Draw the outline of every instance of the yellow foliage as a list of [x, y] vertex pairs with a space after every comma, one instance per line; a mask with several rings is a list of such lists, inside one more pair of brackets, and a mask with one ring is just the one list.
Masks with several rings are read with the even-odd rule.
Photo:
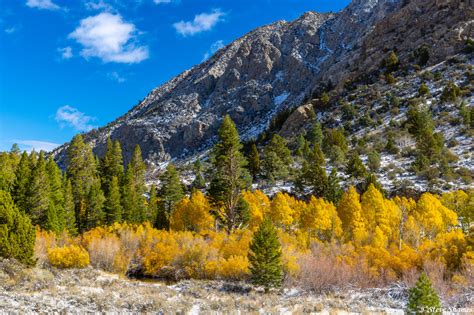
[[60, 268], [82, 268], [88, 266], [90, 262], [89, 259], [89, 255], [87, 251], [81, 247], [76, 245], [67, 246], [51, 248], [48, 251], [48, 258], [50, 263], [54, 266]]
[[361, 245], [368, 238], [368, 234], [362, 214], [362, 208], [360, 202], [360, 196], [357, 192], [354, 187], [350, 187], [348, 191], [344, 193], [339, 203], [337, 210], [339, 216], [341, 220], [343, 229], [346, 235], [346, 238], [351, 240], [357, 245]]
[[288, 229], [295, 219], [293, 217], [295, 213], [293, 209], [290, 205], [292, 198], [284, 193], [278, 192], [273, 199], [270, 205], [269, 216], [272, 221], [276, 226], [280, 226], [284, 227]]
[[197, 190], [192, 193], [190, 198], [187, 197], [178, 203], [172, 213], [170, 219], [170, 228], [177, 231], [183, 231], [187, 230], [197, 232], [205, 231], [213, 228], [214, 220], [210, 212], [210, 205], [205, 195], [201, 191]]
[[270, 200], [267, 195], [266, 195], [260, 190], [252, 191], [244, 191], [242, 194], [243, 199], [247, 202], [249, 207], [250, 217], [249, 228], [253, 230], [260, 225], [263, 220], [264, 216], [269, 210], [270, 204]]
[[231, 280], [235, 280], [244, 279], [248, 276], [249, 272], [248, 268], [249, 264], [247, 256], [237, 255], [233, 255], [226, 259], [224, 258], [219, 261], [219, 263], [216, 274], [217, 274], [219, 278]]
[[425, 235], [430, 238], [434, 237], [439, 233], [446, 231], [449, 227], [457, 224], [457, 216], [455, 212], [443, 206], [439, 199], [435, 196], [429, 193], [425, 193], [420, 198], [417, 203], [414, 214], [416, 219], [420, 224]]
[[332, 239], [341, 237], [342, 231], [341, 222], [337, 214], [336, 208], [332, 203], [320, 198], [316, 198], [312, 196], [309, 202], [302, 208], [300, 216], [300, 228], [306, 231], [310, 237], [318, 237], [319, 240], [324, 241], [328, 241]]

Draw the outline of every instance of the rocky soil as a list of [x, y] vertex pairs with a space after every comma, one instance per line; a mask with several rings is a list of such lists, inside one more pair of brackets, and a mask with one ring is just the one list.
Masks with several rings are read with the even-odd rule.
[[[132, 280], [90, 268], [82, 269], [60, 270], [52, 268], [26, 268], [11, 260], [2, 260], [0, 264], [0, 312], [17, 313], [48, 313], [59, 312], [75, 313], [98, 312], [146, 312], [164, 314], [272, 314], [332, 313], [343, 314], [349, 312], [379, 314], [403, 314], [407, 293], [406, 287], [398, 286], [382, 289], [351, 290], [344, 292], [325, 294], [317, 294], [294, 288], [288, 288], [266, 294], [261, 290], [253, 288], [246, 284], [217, 281], [183, 281], [173, 284], [158, 282]], [[453, 307], [472, 305], [472, 293], [466, 292], [465, 297], [452, 302]]]

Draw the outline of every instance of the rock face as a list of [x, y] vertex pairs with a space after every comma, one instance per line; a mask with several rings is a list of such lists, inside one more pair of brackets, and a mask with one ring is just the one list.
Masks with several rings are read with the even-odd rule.
[[[126, 162], [130, 157], [136, 143], [140, 145], [146, 162], [155, 170], [164, 162], [170, 159], [182, 159], [204, 151], [214, 143], [217, 129], [223, 116], [229, 114], [236, 124], [243, 139], [255, 138], [265, 129], [275, 114], [283, 109], [301, 105], [318, 83], [330, 80], [334, 82], [379, 64], [381, 57], [386, 55], [384, 49], [392, 49], [398, 40], [413, 42], [411, 36], [399, 35], [389, 35], [402, 26], [406, 32], [419, 31], [414, 25], [406, 26], [406, 20], [427, 18], [436, 13], [439, 19], [447, 18], [453, 23], [442, 29], [434, 24], [436, 38], [450, 37], [444, 41], [442, 55], [450, 52], [451, 37], [463, 37], [470, 24], [468, 17], [472, 10], [465, 1], [436, 1], [414, 0], [407, 4], [401, 0], [354, 0], [347, 8], [336, 14], [323, 14], [308, 12], [293, 22], [280, 21], [256, 29], [221, 49], [209, 60], [186, 71], [154, 90], [142, 101], [123, 116], [106, 126], [85, 134], [85, 140], [93, 145], [95, 153], [103, 155], [107, 137], [121, 141]], [[66, 143], [54, 152], [61, 165], [65, 163]], [[465, 7], [464, 13], [454, 13], [461, 4]], [[460, 25], [456, 32], [452, 25]]]

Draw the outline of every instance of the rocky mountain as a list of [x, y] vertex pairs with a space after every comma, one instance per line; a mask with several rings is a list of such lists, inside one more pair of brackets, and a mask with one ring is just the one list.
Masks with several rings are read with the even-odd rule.
[[[143, 155], [151, 170], [158, 170], [163, 163], [171, 159], [182, 160], [204, 152], [214, 143], [217, 129], [223, 116], [228, 113], [236, 124], [243, 139], [255, 138], [264, 131], [275, 116], [284, 109], [295, 108], [309, 100], [319, 90], [333, 85], [341, 89], [345, 82], [372, 74], [379, 66], [388, 51], [397, 50], [402, 61], [413, 57], [413, 52], [424, 44], [434, 48], [426, 65], [435, 64], [460, 51], [467, 37], [472, 37], [473, 27], [473, 16], [472, 1], [454, 0], [355, 0], [339, 13], [324, 14], [308, 12], [293, 22], [280, 21], [258, 28], [236, 40], [220, 50], [208, 60], [184, 72], [150, 92], [141, 102], [124, 115], [106, 126], [85, 134], [85, 140], [93, 145], [95, 153], [102, 155], [108, 137], [121, 140], [126, 161], [137, 143], [141, 146]], [[66, 143], [54, 152], [60, 163], [65, 163]], [[300, 128], [288, 122], [285, 128], [293, 129], [292, 134]]]

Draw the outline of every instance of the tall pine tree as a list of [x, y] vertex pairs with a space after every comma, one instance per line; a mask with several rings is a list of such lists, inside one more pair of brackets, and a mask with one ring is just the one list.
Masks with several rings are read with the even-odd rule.
[[104, 208], [105, 216], [107, 224], [112, 224], [115, 222], [120, 222], [122, 219], [122, 208], [119, 181], [117, 177], [114, 175], [108, 185], [108, 190], [105, 197], [106, 197]]
[[46, 168], [46, 163], [44, 157], [44, 153], [40, 152], [39, 156], [31, 176], [28, 190], [27, 205], [27, 213], [30, 215], [33, 225], [39, 225], [44, 228], [47, 220], [46, 215], [50, 202], [50, 194], [49, 177]]
[[[100, 199], [100, 181], [98, 177], [96, 159], [93, 154], [90, 146], [84, 143], [82, 135], [78, 134], [73, 138], [68, 148], [68, 164], [67, 173], [72, 185], [75, 206], [76, 224], [79, 232], [82, 232], [91, 227], [91, 221], [97, 221], [89, 218], [100, 217], [101, 213], [94, 214], [93, 212], [98, 210], [97, 204]], [[94, 187], [94, 192], [91, 193], [92, 187]], [[93, 207], [90, 209], [87, 207]]]
[[275, 133], [269, 143], [265, 146], [264, 150], [263, 171], [267, 179], [271, 182], [277, 180], [284, 179], [288, 177], [289, 173], [293, 160], [291, 156], [291, 152], [287, 146], [286, 140], [280, 136]]
[[22, 212], [26, 213], [28, 208], [27, 204], [29, 189], [29, 185], [31, 177], [32, 169], [31, 160], [26, 151], [22, 153], [18, 166], [15, 171], [15, 180], [13, 188], [13, 198], [15, 203]]
[[211, 199], [216, 217], [226, 230], [229, 233], [237, 227], [245, 223], [248, 218], [248, 207], [245, 207], [242, 199], [241, 192], [250, 186], [250, 176], [246, 168], [247, 162], [241, 151], [242, 147], [237, 129], [231, 118], [227, 115], [224, 119], [218, 133], [218, 141], [213, 150], [211, 160], [214, 172], [212, 178], [209, 190], [209, 194]]
[[122, 193], [123, 217], [122, 219], [129, 222], [139, 223], [145, 221], [146, 209], [146, 200], [144, 195], [146, 191], [145, 180], [145, 175], [146, 167], [143, 161], [140, 146], [136, 144], [131, 160], [127, 167]]
[[157, 222], [157, 227], [165, 228], [169, 228], [169, 219], [173, 210], [174, 210], [176, 204], [183, 199], [184, 195], [183, 185], [180, 180], [178, 171], [176, 169], [173, 163], [169, 163], [165, 171], [160, 178], [161, 186], [159, 193], [160, 202], [159, 203], [160, 211], [163, 211], [158, 218], [164, 222]]

